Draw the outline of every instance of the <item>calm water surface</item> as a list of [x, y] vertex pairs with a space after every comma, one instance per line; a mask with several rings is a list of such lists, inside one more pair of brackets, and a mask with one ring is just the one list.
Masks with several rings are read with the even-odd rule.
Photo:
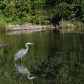
[[[75, 84], [73, 83], [80, 84], [84, 84], [84, 47], [84, 34], [71, 33], [61, 34], [48, 30], [44, 30], [46, 31], [41, 31], [28, 34], [24, 33], [25, 34], [5, 35], [0, 35], [0, 44], [4, 44], [8, 43], [10, 46], [3, 48], [0, 49], [0, 84]], [[22, 75], [24, 74], [19, 73], [15, 66], [15, 63], [21, 66], [21, 59], [19, 59], [16, 61], [14, 61], [14, 58], [17, 52], [22, 48], [26, 48], [25, 45], [26, 42], [30, 42], [34, 43], [33, 45], [29, 45], [29, 49], [27, 53], [23, 58], [22, 65], [23, 63], [23, 67], [24, 67], [30, 71], [31, 75], [32, 76], [36, 77], [35, 79], [31, 80], [30, 80], [27, 78], [28, 74]]]

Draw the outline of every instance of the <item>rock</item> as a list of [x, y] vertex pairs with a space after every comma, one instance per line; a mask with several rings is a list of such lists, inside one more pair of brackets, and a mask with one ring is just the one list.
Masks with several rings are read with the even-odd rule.
[[0, 44], [0, 48], [6, 47], [10, 45], [8, 44], [2, 44], [4, 45]]
[[23, 25], [17, 25], [19, 24], [13, 25], [8, 25], [9, 29], [12, 30], [16, 31], [19, 30], [36, 30], [45, 28], [45, 29], [49, 26], [47, 25], [34, 25], [30, 23]]

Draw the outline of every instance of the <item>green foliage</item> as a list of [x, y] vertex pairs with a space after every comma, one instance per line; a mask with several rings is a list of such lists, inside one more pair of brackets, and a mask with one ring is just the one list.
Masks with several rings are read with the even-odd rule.
[[7, 28], [5, 17], [2, 15], [0, 15], [0, 26], [2, 30], [6, 30]]
[[73, 24], [76, 25], [82, 25], [84, 24], [80, 21], [76, 20], [74, 20]]
[[[6, 18], [6, 22], [11, 22], [15, 24], [17, 23], [22, 24], [26, 22], [32, 22], [34, 24], [43, 24], [41, 23], [47, 24], [51, 21], [47, 19], [49, 18], [50, 16], [50, 18], [54, 17], [55, 19], [56, 20], [61, 18], [62, 20], [62, 18], [67, 20], [75, 18], [75, 17], [79, 16], [84, 13], [84, 9], [83, 7], [84, 5], [84, 1], [74, 0], [75, 1], [66, 0], [68, 1], [64, 0], [65, 1], [61, 0], [49, 0], [51, 1], [47, 0], [11, 0], [13, 1], [9, 0], [1, 0], [0, 3], [0, 8], [2, 13]], [[78, 8], [78, 11], [76, 15], [75, 14], [75, 13]], [[47, 15], [47, 18], [46, 17]]]

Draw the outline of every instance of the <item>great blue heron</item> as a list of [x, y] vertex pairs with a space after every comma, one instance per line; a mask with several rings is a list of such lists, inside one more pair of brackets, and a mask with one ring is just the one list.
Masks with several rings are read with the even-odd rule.
[[30, 80], [34, 78], [37, 78], [35, 77], [30, 77], [30, 73], [27, 68], [22, 67], [19, 65], [15, 64], [16, 69], [21, 73], [24, 74], [28, 73], [28, 79], [30, 79]]
[[14, 57], [14, 61], [15, 61], [21, 57], [21, 61], [22, 61], [22, 57], [27, 53], [29, 47], [26, 45], [30, 45], [35, 43], [31, 43], [29, 42], [25, 44], [26, 48], [27, 49], [20, 49], [17, 53], [15, 59]]

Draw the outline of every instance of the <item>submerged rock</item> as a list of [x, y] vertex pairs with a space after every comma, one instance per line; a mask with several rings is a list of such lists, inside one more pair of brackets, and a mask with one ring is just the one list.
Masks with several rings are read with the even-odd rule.
[[10, 45], [8, 44], [0, 44], [0, 48], [6, 47]]

